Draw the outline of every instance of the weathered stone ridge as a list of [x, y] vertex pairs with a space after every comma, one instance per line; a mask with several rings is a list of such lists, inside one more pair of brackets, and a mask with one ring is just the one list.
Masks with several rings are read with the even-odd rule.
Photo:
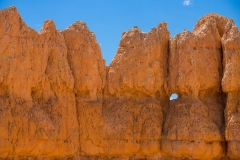
[[104, 97], [103, 116], [106, 128], [106, 132], [107, 148], [106, 153], [113, 156], [115, 155], [119, 156], [124, 155], [139, 157], [152, 156], [160, 154], [160, 144], [163, 121], [163, 110], [167, 107], [169, 99], [166, 88], [167, 78], [167, 66], [168, 42], [171, 34], [168, 32], [166, 23], [160, 23], [157, 27], [152, 29], [149, 33], [142, 33], [140, 29], [136, 27], [124, 33], [116, 54], [112, 62], [108, 68], [107, 77], [107, 83], [105, 88]]
[[40, 156], [65, 157], [74, 154], [78, 149], [79, 134], [77, 117], [75, 97], [73, 91], [74, 80], [67, 60], [67, 48], [63, 36], [57, 32], [53, 21], [45, 21], [40, 34], [28, 27], [22, 20], [14, 6], [0, 12], [0, 19], [1, 23], [0, 30], [1, 37], [0, 44], [0, 62], [1, 60], [0, 69], [1, 75], [0, 90], [1, 94], [0, 99], [1, 116], [0, 125], [0, 153], [1, 157], [29, 156]]
[[224, 54], [223, 59], [224, 73], [222, 81], [222, 88], [225, 93], [227, 93], [227, 96], [225, 112], [225, 124], [226, 122], [225, 131], [225, 136], [228, 146], [227, 151], [227, 155], [232, 158], [239, 159], [240, 157], [240, 118], [239, 120], [240, 112], [240, 93], [239, 76], [240, 70], [239, 72], [240, 50], [240, 33], [237, 27], [234, 23], [229, 22], [230, 27], [229, 28], [227, 33], [223, 36], [222, 40], [223, 52]]
[[85, 155], [98, 156], [102, 151], [102, 142], [104, 138], [104, 129], [102, 112], [103, 96], [102, 94], [106, 79], [106, 70], [105, 61], [102, 57], [100, 48], [96, 40], [95, 34], [91, 33], [84, 22], [77, 21], [66, 29], [60, 32], [64, 37], [66, 43], [67, 49], [67, 56], [70, 67], [75, 81], [74, 86], [75, 99], [76, 99], [77, 116], [79, 125], [79, 137], [80, 141], [79, 145], [80, 149], [79, 148], [80, 155]]
[[164, 134], [164, 139], [162, 142], [163, 150], [167, 155], [190, 157], [197, 159], [209, 159], [223, 157], [225, 148], [222, 144], [224, 140], [224, 132], [223, 134], [224, 122], [223, 114], [224, 106], [224, 95], [221, 90], [222, 62], [221, 36], [224, 34], [228, 24], [228, 19], [215, 14], [209, 14], [199, 20], [194, 28], [193, 32], [184, 31], [171, 39], [170, 42], [169, 75], [169, 80], [170, 92], [179, 94], [179, 98], [170, 105], [168, 111], [163, 132]]
[[[136, 26], [132, 29], [124, 32], [115, 56], [110, 65], [106, 66], [94, 33], [90, 31], [84, 22], [77, 21], [64, 30], [57, 30], [53, 20], [45, 20], [40, 33], [28, 27], [21, 18], [15, 6], [0, 11], [0, 159], [143, 159], [240, 159], [240, 69], [240, 33], [233, 20], [213, 13], [205, 15], [196, 24], [192, 32], [184, 31], [171, 39], [166, 22], [161, 22], [158, 26], [145, 34]], [[168, 100], [172, 93], [177, 93], [179, 97], [175, 100]]]

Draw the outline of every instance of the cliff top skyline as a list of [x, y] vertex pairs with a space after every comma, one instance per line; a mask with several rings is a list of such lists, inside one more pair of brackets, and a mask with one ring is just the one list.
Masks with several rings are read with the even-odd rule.
[[28, 0], [24, 1], [19, 1], [10, 0], [6, 1], [0, 1], [0, 10], [1, 10], [10, 6], [16, 6], [19, 12], [27, 25], [39, 32], [41, 30], [43, 23], [46, 19], [52, 19], [55, 23], [58, 30], [65, 29], [73, 23], [78, 20], [86, 22], [87, 25], [91, 31], [95, 33], [97, 40], [100, 45], [104, 59], [106, 60], [106, 65], [110, 64], [116, 52], [123, 32], [132, 28], [136, 25], [144, 32], [149, 32], [151, 28], [156, 27], [159, 23], [163, 21], [167, 22], [168, 28], [172, 37], [186, 29], [192, 31], [195, 24], [198, 19], [208, 13], [213, 12], [220, 14], [229, 18], [233, 18], [236, 25], [240, 27], [240, 8], [239, 10], [240, 2], [236, 0], [223, 0], [220, 2], [217, 0], [206, 1], [208, 0], [188, 0], [166, 1], [151, 0], [153, 1], [140, 0], [126, 1], [128, 0], [114, 1], [83, 1], [71, 0], [67, 2], [61, 1], [49, 1], [45, 0], [39, 1], [32, 1]]

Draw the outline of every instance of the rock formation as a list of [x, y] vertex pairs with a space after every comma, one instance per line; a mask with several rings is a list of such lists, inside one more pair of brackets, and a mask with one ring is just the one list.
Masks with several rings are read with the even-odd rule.
[[28, 27], [22, 20], [15, 7], [11, 7], [0, 12], [0, 47], [0, 95], [0, 113], [1, 117], [0, 122], [0, 157], [30, 156], [41, 156], [64, 157], [71, 156], [78, 150], [79, 132], [76, 108], [75, 97], [73, 92], [74, 80], [67, 59], [67, 49], [63, 36], [57, 32], [53, 21], [45, 21], [40, 34]]
[[119, 156], [123, 155], [128, 156], [134, 155], [135, 157], [142, 158], [157, 155], [160, 153], [160, 144], [163, 121], [163, 110], [167, 108], [169, 98], [166, 93], [167, 71], [168, 48], [169, 34], [166, 23], [160, 23], [157, 27], [152, 29], [149, 33], [142, 33], [141, 30], [136, 27], [124, 33], [116, 54], [112, 62], [108, 68], [106, 89], [104, 93], [104, 97], [103, 116], [106, 128], [107, 153], [112, 156]]
[[224, 55], [223, 61], [224, 71], [224, 75], [222, 81], [222, 85], [223, 91], [227, 93], [227, 97], [225, 113], [226, 128], [225, 129], [225, 135], [228, 146], [227, 151], [227, 155], [232, 158], [239, 159], [240, 157], [240, 101], [240, 86], [239, 82], [240, 78], [239, 64], [240, 58], [240, 34], [237, 27], [230, 20], [228, 30], [222, 39], [223, 51]]
[[84, 155], [97, 156], [102, 153], [102, 142], [104, 138], [104, 129], [102, 112], [103, 96], [102, 92], [105, 85], [106, 77], [106, 71], [105, 62], [102, 57], [101, 53], [100, 48], [96, 40], [95, 35], [91, 32], [89, 30], [84, 22], [77, 21], [68, 28], [60, 32], [64, 37], [67, 47], [67, 54], [68, 60], [75, 82], [74, 86], [74, 90], [76, 101], [78, 123], [79, 122], [80, 155]]
[[[93, 33], [89, 30], [84, 22], [77, 21], [65, 30], [57, 30], [53, 21], [49, 20], [45, 21], [40, 33], [28, 27], [21, 18], [15, 7], [11, 7], [0, 11], [0, 130], [0, 159], [134, 159], [222, 159], [240, 159], [240, 111], [239, 107], [240, 99], [240, 73], [239, 69], [240, 51], [240, 33], [232, 20], [216, 14], [209, 14], [200, 19], [194, 28], [193, 32], [184, 31], [171, 39], [167, 24], [163, 22], [149, 32], [144, 33], [137, 27], [123, 33], [117, 52], [110, 66], [106, 67], [100, 48]], [[172, 93], [178, 93], [178, 99], [170, 101], [169, 98]]]
[[179, 98], [173, 102], [168, 111], [163, 132], [164, 136], [164, 140], [162, 142], [163, 150], [167, 155], [171, 155], [177, 157], [185, 157], [197, 159], [208, 159], [222, 157], [224, 154], [224, 147], [223, 143], [224, 139], [224, 120], [223, 116], [224, 104], [224, 95], [221, 90], [222, 66], [222, 60], [221, 37], [226, 31], [228, 28], [228, 19], [215, 14], [208, 14], [198, 21], [192, 33], [188, 31], [184, 31], [171, 39], [170, 44], [169, 73], [169, 80], [170, 92], [179, 94]]

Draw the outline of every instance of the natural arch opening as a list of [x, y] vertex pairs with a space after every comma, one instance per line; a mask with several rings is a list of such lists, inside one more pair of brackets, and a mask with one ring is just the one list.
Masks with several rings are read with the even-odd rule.
[[174, 100], [178, 98], [178, 94], [174, 93], [170, 96], [170, 100]]

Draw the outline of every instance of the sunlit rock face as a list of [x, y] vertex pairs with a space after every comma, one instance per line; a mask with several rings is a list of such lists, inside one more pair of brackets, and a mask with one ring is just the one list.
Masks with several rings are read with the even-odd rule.
[[74, 83], [74, 79], [67, 60], [67, 48], [63, 36], [57, 32], [54, 23], [49, 20], [45, 21], [41, 31], [39, 34], [31, 28], [27, 27], [21, 18], [15, 7], [10, 7], [0, 12], [0, 64], [0, 143], [0, 157], [6, 157], [25, 156], [32, 157], [39, 156], [66, 157], [71, 156], [79, 149], [79, 131], [77, 117], [75, 97], [73, 91]]
[[[160, 159], [164, 160], [187, 159], [240, 159], [240, 117], [239, 113], [240, 93], [240, 73], [239, 69], [240, 53], [240, 34], [233, 20], [216, 14], [209, 14], [200, 19], [194, 28], [193, 32], [185, 31], [171, 38], [165, 22], [161, 23], [146, 34], [136, 27], [123, 33], [117, 52], [110, 66], [106, 66], [95, 36], [88, 28], [84, 22], [77, 21], [64, 30], [57, 30], [53, 21], [49, 20], [45, 21], [39, 34], [24, 23], [15, 7], [10, 7], [0, 12], [0, 159], [115, 159]], [[175, 92], [179, 98], [170, 101], [169, 96]]]
[[226, 123], [225, 136], [228, 146], [227, 151], [227, 155], [232, 158], [239, 159], [240, 157], [240, 104], [240, 82], [239, 84], [240, 76], [239, 65], [240, 59], [240, 34], [238, 29], [237, 26], [232, 23], [231, 24], [228, 31], [222, 38], [223, 51], [224, 55], [223, 56], [224, 75], [222, 81], [222, 87], [224, 92], [227, 93], [227, 99], [225, 113], [225, 121]]
[[163, 121], [163, 110], [167, 109], [169, 98], [166, 92], [167, 68], [169, 34], [166, 23], [160, 23], [158, 26], [147, 33], [143, 33], [139, 28], [135, 27], [127, 32], [123, 33], [117, 52], [112, 62], [108, 68], [106, 86], [104, 97], [103, 116], [106, 128], [106, 140], [107, 146], [104, 148], [106, 153], [115, 156], [119, 156], [123, 155], [128, 156], [134, 155], [135, 157], [142, 158], [152, 156], [160, 155], [160, 144]]
[[75, 81], [74, 88], [74, 92], [76, 101], [77, 115], [74, 115], [78, 118], [79, 126], [79, 135], [80, 155], [98, 156], [103, 153], [102, 148], [104, 136], [104, 128], [102, 112], [103, 97], [102, 94], [106, 79], [106, 70], [105, 61], [102, 57], [100, 48], [97, 42], [94, 34], [90, 32], [88, 28], [84, 22], [77, 21], [65, 30], [59, 32], [63, 34], [66, 43], [67, 49], [67, 56], [70, 67]]
[[193, 32], [185, 31], [170, 39], [170, 46], [169, 69], [169, 80], [170, 92], [179, 94], [179, 98], [172, 103], [169, 107], [166, 117], [163, 130], [162, 151], [168, 156], [192, 158], [197, 159], [205, 159], [220, 158], [225, 154], [224, 131], [224, 99], [225, 97], [221, 89], [221, 80], [223, 72], [222, 65], [222, 59], [223, 55], [222, 50], [221, 37], [226, 34], [229, 28], [232, 24], [232, 21], [222, 16], [215, 14], [208, 14], [199, 20], [195, 26]]

